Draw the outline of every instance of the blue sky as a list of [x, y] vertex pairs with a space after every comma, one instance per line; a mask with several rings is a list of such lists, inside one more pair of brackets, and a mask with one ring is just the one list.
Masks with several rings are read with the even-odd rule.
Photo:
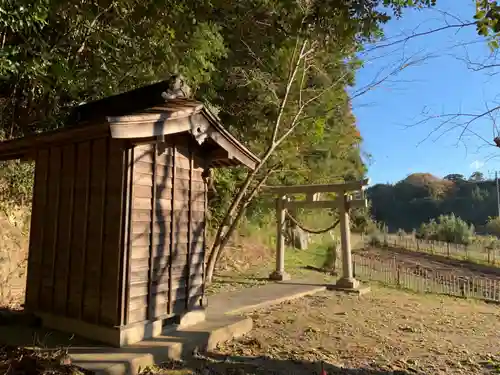
[[[477, 169], [487, 176], [496, 170], [500, 170], [500, 149], [486, 145], [485, 139], [491, 143], [493, 136], [493, 121], [488, 116], [471, 124], [469, 130], [460, 138], [465, 118], [458, 117], [455, 125], [443, 124], [443, 118], [435, 116], [453, 113], [480, 113], [495, 105], [495, 99], [500, 99], [500, 76], [491, 75], [491, 71], [485, 72], [472, 71], [466, 61], [484, 61], [491, 53], [486, 43], [477, 35], [474, 27], [452, 29], [411, 39], [405, 43], [371, 50], [364, 55], [365, 65], [357, 74], [357, 85], [352, 92], [357, 92], [371, 82], [392, 72], [404, 61], [414, 63], [375, 88], [353, 100], [353, 107], [361, 134], [364, 139], [363, 150], [373, 156], [368, 175], [373, 183], [395, 182], [404, 178], [410, 173], [427, 172], [441, 177], [450, 173], [460, 173], [468, 176]], [[450, 24], [457, 24], [456, 16], [466, 22], [471, 20], [475, 10], [473, 1], [463, 0], [439, 0], [435, 10], [407, 11], [401, 20], [391, 20], [385, 27], [385, 36], [390, 42], [404, 38], [403, 33], [410, 35], [415, 32], [424, 32]], [[433, 129], [440, 127], [429, 137]]]

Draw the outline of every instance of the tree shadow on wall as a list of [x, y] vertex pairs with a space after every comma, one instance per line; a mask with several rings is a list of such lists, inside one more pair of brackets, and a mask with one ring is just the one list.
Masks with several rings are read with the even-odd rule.
[[[151, 310], [155, 316], [165, 313], [178, 315], [200, 305], [200, 299], [203, 292], [204, 260], [204, 215], [199, 219], [194, 209], [198, 200], [204, 202], [205, 189], [200, 190], [192, 188], [194, 183], [191, 179], [191, 168], [199, 168], [195, 160], [195, 150], [194, 139], [183, 147], [179, 147], [177, 143], [178, 137], [173, 137], [168, 150], [173, 166], [167, 169], [154, 183], [157, 198], [156, 205], [152, 237], [155, 236], [152, 264], [153, 288], [152, 298], [150, 302]], [[164, 295], [163, 301], [168, 301], [166, 307], [158, 309], [159, 305], [157, 299], [160, 294]], [[173, 191], [174, 195], [169, 207], [164, 207], [165, 197], [171, 196]], [[174, 167], [179, 174], [181, 170], [190, 175], [182, 176], [172, 173]], [[176, 165], [181, 159], [185, 162], [189, 162], [193, 166], [181, 165]], [[168, 284], [168, 288], [163, 287]]]
[[[157, 144], [139, 149], [133, 159], [134, 164], [143, 160], [148, 160], [152, 166], [156, 164], [155, 169], [147, 172], [154, 180], [148, 180], [146, 186], [151, 186], [151, 192], [147, 194], [151, 199], [151, 210], [143, 210], [152, 222], [149, 227], [131, 235], [132, 248], [137, 246], [142, 247], [147, 244], [149, 248], [148, 281], [148, 311], [144, 312], [148, 320], [154, 320], [168, 316], [178, 316], [200, 305], [204, 289], [204, 259], [205, 203], [206, 187], [204, 181], [191, 181], [193, 174], [205, 167], [205, 162], [198, 154], [201, 148], [190, 134], [170, 135], [163, 145]], [[144, 266], [141, 262], [141, 279], [133, 279], [135, 283], [144, 283]], [[144, 315], [135, 313], [135, 319]], [[138, 196], [134, 194], [134, 198], [146, 198]], [[138, 298], [143, 301], [145, 295]]]

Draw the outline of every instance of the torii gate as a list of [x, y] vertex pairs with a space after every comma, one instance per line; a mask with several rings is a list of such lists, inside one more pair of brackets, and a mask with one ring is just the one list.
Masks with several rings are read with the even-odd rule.
[[[285, 272], [284, 262], [285, 244], [284, 231], [287, 209], [308, 208], [333, 208], [339, 210], [342, 257], [342, 277], [336, 281], [335, 287], [342, 289], [357, 289], [359, 286], [359, 281], [354, 278], [353, 271], [350, 236], [349, 211], [352, 208], [356, 208], [367, 207], [367, 203], [362, 190], [369, 184], [369, 179], [362, 180], [338, 184], [308, 185], [284, 186], [267, 186], [263, 187], [263, 192], [279, 196], [276, 200], [277, 241], [276, 258], [276, 268], [269, 277], [272, 280], [281, 281], [290, 280], [290, 275]], [[336, 200], [316, 200], [317, 193], [337, 193]], [[287, 195], [306, 194], [306, 200], [300, 201], [291, 201]]]

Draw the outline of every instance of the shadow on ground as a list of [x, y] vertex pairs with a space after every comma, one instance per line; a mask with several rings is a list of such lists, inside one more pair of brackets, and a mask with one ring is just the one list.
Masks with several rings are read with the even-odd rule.
[[227, 280], [227, 282], [231, 282], [233, 280], [243, 281], [247, 281], [248, 283], [263, 282], [268, 282], [270, 278], [266, 277], [261, 277], [243, 276], [223, 275], [216, 275], [217, 281], [218, 282], [222, 282], [223, 280]]
[[372, 367], [358, 368], [343, 368], [327, 362], [319, 362], [315, 363], [307, 361], [302, 361], [291, 359], [278, 359], [266, 357], [227, 356], [213, 353], [210, 353], [205, 356], [199, 355], [189, 359], [181, 363], [167, 363], [161, 366], [161, 372], [156, 369], [147, 369], [142, 373], [146, 375], [161, 374], [170, 374], [175, 372], [177, 374], [200, 374], [204, 375], [219, 374], [243, 375], [250, 374], [260, 375], [265, 374], [288, 375], [294, 374], [299, 375], [308, 375], [321, 374], [323, 369], [328, 375], [335, 374], [343, 374], [352, 375], [356, 374], [377, 375], [383, 375], [392, 374], [394, 375], [425, 374], [415, 369], [388, 369]]
[[64, 347], [69, 347], [75, 345], [92, 345], [102, 347], [104, 345], [67, 333], [47, 329], [42, 327], [41, 320], [33, 315], [26, 313], [22, 310], [11, 309], [2, 307], [0, 309], [0, 346], [35, 347], [40, 347], [50, 349], [54, 349]]
[[[269, 278], [253, 277], [229, 276], [217, 276], [216, 284], [238, 285], [254, 287], [260, 286], [269, 283], [282, 283], [288, 285], [299, 285], [322, 286], [327, 286], [330, 284], [326, 282], [321, 282], [311, 281], [312, 282], [301, 281], [300, 277], [296, 281], [292, 279], [292, 280], [280, 282], [270, 280]], [[303, 269], [314, 270], [314, 267], [309, 266], [305, 266]], [[333, 273], [329, 275], [337, 275]], [[322, 272], [321, 270], [316, 272]]]

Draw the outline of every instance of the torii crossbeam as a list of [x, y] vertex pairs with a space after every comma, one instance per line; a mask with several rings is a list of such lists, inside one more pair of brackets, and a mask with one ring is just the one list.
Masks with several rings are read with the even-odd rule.
[[[333, 208], [339, 210], [342, 255], [342, 277], [336, 281], [335, 287], [343, 289], [357, 289], [360, 283], [354, 278], [353, 271], [351, 246], [350, 237], [349, 210], [353, 208], [367, 207], [366, 199], [363, 196], [363, 190], [369, 183], [369, 179], [362, 180], [337, 184], [309, 185], [281, 186], [267, 186], [263, 187], [263, 192], [269, 194], [277, 195], [276, 204], [277, 237], [276, 262], [276, 270], [270, 275], [270, 279], [275, 280], [282, 281], [290, 279], [290, 275], [285, 272], [284, 261], [285, 244], [284, 229], [287, 209], [306, 208]], [[317, 193], [336, 193], [338, 197], [334, 200], [316, 200]], [[295, 194], [306, 194], [307, 198], [303, 201], [291, 201], [289, 196]], [[355, 198], [354, 195], [360, 195], [362, 198]]]

